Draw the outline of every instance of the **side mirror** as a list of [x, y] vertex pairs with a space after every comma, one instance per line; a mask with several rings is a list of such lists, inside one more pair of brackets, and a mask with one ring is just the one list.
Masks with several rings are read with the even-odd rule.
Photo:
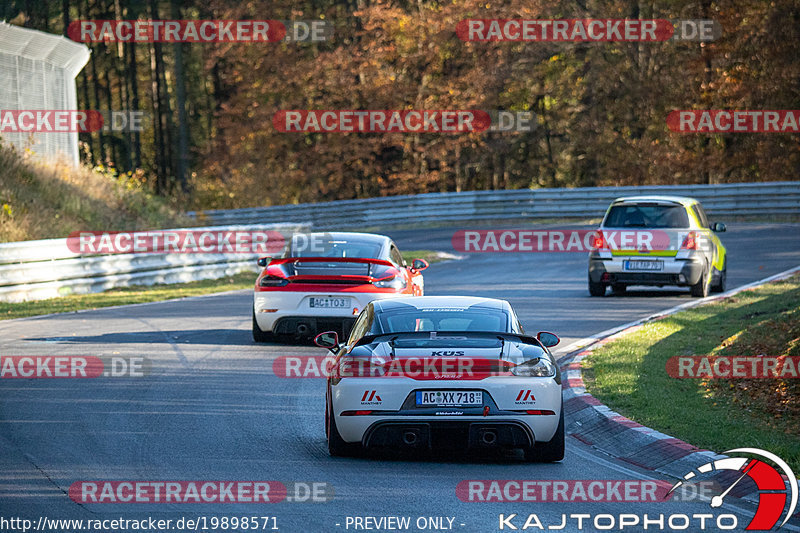
[[561, 339], [556, 335], [552, 333], [544, 331], [540, 331], [542, 332], [537, 333], [536, 338], [546, 347], [552, 347], [558, 345]]
[[726, 227], [724, 223], [719, 222], [715, 222], [711, 224], [711, 228], [710, 229], [715, 232], [726, 232]]
[[412, 269], [416, 271], [420, 271], [424, 270], [429, 267], [429, 263], [427, 261], [420, 259], [414, 259], [412, 263]]
[[334, 331], [329, 331], [318, 334], [314, 339], [314, 342], [317, 346], [329, 349], [330, 351], [334, 351], [338, 347], [339, 343], [338, 334]]
[[263, 258], [259, 258], [257, 262], [258, 266], [262, 267], [266, 267], [269, 262], [270, 262], [271, 258], [269, 257], [261, 257]]

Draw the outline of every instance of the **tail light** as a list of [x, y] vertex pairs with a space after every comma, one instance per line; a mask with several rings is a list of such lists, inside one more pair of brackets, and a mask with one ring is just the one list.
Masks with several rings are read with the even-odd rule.
[[604, 238], [602, 231], [598, 231], [596, 235], [592, 238], [592, 247], [597, 250], [604, 249], [609, 249], [606, 241]]
[[287, 279], [271, 275], [268, 275], [261, 278], [260, 286], [265, 287], [279, 287], [287, 285], [289, 283]]
[[555, 375], [555, 366], [545, 357], [541, 357], [539, 358], [535, 358], [517, 365], [511, 369], [511, 373], [517, 376], [532, 377], [550, 377]]
[[697, 240], [696, 235], [694, 231], [690, 231], [686, 236], [680, 248], [683, 250], [697, 250]]
[[374, 286], [381, 288], [385, 288], [404, 289], [406, 286], [406, 282], [402, 275], [397, 275], [387, 279], [377, 280], [373, 282]]

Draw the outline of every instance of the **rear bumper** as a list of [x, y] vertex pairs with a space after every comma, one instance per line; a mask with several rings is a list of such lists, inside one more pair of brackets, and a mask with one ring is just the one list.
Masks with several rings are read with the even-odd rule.
[[379, 448], [383, 447], [417, 449], [462, 449], [466, 446], [473, 449], [490, 448], [529, 448], [534, 446], [535, 440], [533, 433], [527, 425], [517, 421], [410, 421], [383, 421], [372, 424], [366, 431], [362, 440], [363, 446], [367, 448]]
[[[333, 325], [329, 330], [338, 330], [343, 327], [351, 327], [358, 313], [371, 301], [378, 299], [399, 297], [405, 295], [398, 292], [334, 292], [256, 291], [254, 295], [254, 310], [257, 323], [261, 331], [280, 333], [296, 333], [299, 324], [304, 324], [312, 331], [327, 331], [326, 327]], [[311, 297], [332, 298], [348, 298], [348, 306], [341, 308], [312, 308], [309, 303]]]
[[335, 331], [343, 337], [348, 335], [355, 321], [355, 317], [328, 317], [306, 316], [284, 316], [275, 321], [272, 326], [272, 332], [281, 335], [308, 335], [328, 331]]
[[[546, 442], [552, 439], [557, 430], [562, 403], [562, 386], [552, 378], [498, 376], [477, 380], [417, 380], [407, 377], [348, 377], [331, 386], [332, 404], [338, 430], [344, 441], [352, 443], [359, 442], [369, 447], [407, 445], [402, 438], [405, 429], [417, 432], [419, 446], [440, 447], [452, 440], [458, 447], [491, 445], [480, 440], [481, 434], [487, 430], [494, 431], [497, 442], [490, 446], [524, 447], [536, 442]], [[418, 408], [415, 401], [416, 392], [426, 390], [474, 390], [483, 392], [483, 401], [480, 405], [456, 407], [427, 406]], [[527, 413], [528, 409], [540, 414]]]
[[630, 259], [637, 259], [626, 257], [616, 257], [612, 259], [603, 259], [595, 257], [590, 257], [589, 266], [589, 277], [593, 283], [621, 283], [635, 285], [662, 286], [663, 285], [688, 286], [696, 284], [701, 278], [705, 266], [702, 257], [697, 254], [686, 259], [668, 259], [664, 261], [664, 270], [659, 272], [633, 271], [624, 271], [624, 261]]

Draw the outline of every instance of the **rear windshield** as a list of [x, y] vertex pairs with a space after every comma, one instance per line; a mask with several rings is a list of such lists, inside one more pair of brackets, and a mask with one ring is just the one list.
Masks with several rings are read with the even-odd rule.
[[361, 242], [357, 241], [327, 240], [315, 240], [310, 243], [305, 240], [293, 241], [289, 257], [316, 257], [349, 258], [380, 259], [380, 253], [382, 247], [380, 243]]
[[400, 310], [383, 312], [379, 314], [373, 327], [377, 326], [381, 329], [371, 333], [386, 333], [424, 331], [474, 331], [507, 332], [508, 316], [504, 311], [497, 309], [479, 309], [471, 308], [463, 309], [455, 308], [405, 309]]
[[642, 203], [640, 204], [623, 204], [613, 205], [610, 209], [603, 225], [604, 227], [621, 228], [625, 227], [636, 228], [689, 228], [689, 219], [684, 207], [680, 205], [669, 205], [650, 203]]

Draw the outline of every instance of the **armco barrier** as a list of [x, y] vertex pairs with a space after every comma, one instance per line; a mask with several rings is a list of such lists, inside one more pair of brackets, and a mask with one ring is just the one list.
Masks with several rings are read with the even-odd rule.
[[611, 201], [617, 197], [635, 195], [669, 195], [694, 197], [701, 201], [712, 217], [794, 215], [800, 214], [800, 181], [744, 183], [707, 185], [639, 186], [560, 189], [532, 189], [426, 194], [230, 210], [214, 210], [188, 213], [204, 224], [249, 224], [267, 220], [294, 221], [311, 221], [315, 230], [380, 228], [398, 226], [423, 226], [443, 222], [478, 222], [488, 220], [533, 220], [565, 218], [581, 219], [600, 218]]
[[[718, 220], [736, 216], [767, 216], [800, 215], [800, 181], [697, 185], [613, 187], [561, 189], [533, 189], [427, 194], [230, 210], [215, 210], [189, 214], [201, 225], [213, 226], [205, 229], [264, 229], [290, 232], [295, 231], [349, 229], [359, 230], [403, 226], [423, 227], [443, 222], [478, 223], [482, 221], [600, 218], [611, 201], [617, 197], [641, 194], [691, 196], [701, 201], [711, 216]], [[95, 292], [121, 286], [161, 283], [169, 283], [218, 278], [244, 271], [256, 271], [255, 255], [143, 254], [80, 256], [67, 249], [65, 238], [0, 244], [0, 300], [13, 302], [49, 298], [67, 294]]]
[[[66, 238], [0, 244], [0, 301], [15, 302], [46, 299], [59, 296], [97, 292], [117, 287], [163, 283], [175, 283], [219, 278], [247, 271], [258, 272], [256, 261], [260, 254], [238, 254], [141, 253], [106, 255], [82, 255], [69, 250]], [[261, 230], [277, 231], [284, 234], [307, 231], [311, 228], [309, 223], [279, 223], [281, 224], [233, 225], [204, 228], [211, 231], [238, 230], [244, 231]]]

